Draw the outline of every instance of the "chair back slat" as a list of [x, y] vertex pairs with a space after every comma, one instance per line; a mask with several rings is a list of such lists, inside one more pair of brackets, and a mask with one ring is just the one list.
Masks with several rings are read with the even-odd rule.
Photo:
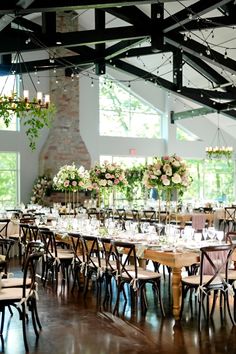
[[131, 280], [138, 277], [138, 272], [137, 261], [135, 244], [126, 242], [118, 241], [112, 241], [112, 242], [114, 249], [114, 253], [117, 265], [118, 275], [120, 276], [124, 275], [128, 276]]
[[55, 235], [53, 231], [43, 228], [39, 228], [39, 232], [41, 236], [42, 240], [44, 244], [45, 249], [45, 253], [51, 257], [52, 258], [57, 258], [57, 251]]
[[[74, 255], [76, 261], [80, 264], [85, 262], [85, 257], [82, 247], [83, 249], [81, 238], [81, 234], [79, 233], [68, 233], [69, 238], [70, 236], [72, 248]], [[82, 261], [81, 258], [78, 256], [81, 256], [82, 254]]]
[[[81, 238], [83, 249], [83, 254], [86, 260], [87, 265], [91, 267], [97, 268], [97, 265], [98, 264], [99, 269], [101, 266], [101, 261], [99, 247], [98, 238], [94, 236], [86, 236], [82, 235]], [[95, 256], [96, 258], [96, 260], [97, 263], [96, 265], [95, 260]]]
[[232, 254], [234, 247], [229, 244], [224, 244], [226, 245], [204, 247], [200, 249], [201, 253], [200, 272], [200, 285], [202, 285], [204, 280], [204, 275], [211, 275], [210, 279], [204, 285], [204, 287], [213, 288], [220, 285], [225, 286], [228, 280], [228, 269], [230, 258]]
[[236, 220], [236, 207], [225, 207], [225, 219], [228, 220]]

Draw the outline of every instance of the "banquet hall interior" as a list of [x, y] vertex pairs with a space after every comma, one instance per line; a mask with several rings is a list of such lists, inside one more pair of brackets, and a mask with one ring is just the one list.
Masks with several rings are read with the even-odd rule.
[[0, 351], [8, 354], [37, 353], [77, 354], [160, 353], [209, 354], [236, 353], [236, 180], [235, 175], [236, 119], [236, 0], [230, 0], [60, 0], [9, 0], [0, 2], [0, 270]]

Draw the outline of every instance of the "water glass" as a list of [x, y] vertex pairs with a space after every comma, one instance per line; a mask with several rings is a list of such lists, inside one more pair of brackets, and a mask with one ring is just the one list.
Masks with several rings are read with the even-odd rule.
[[224, 232], [222, 231], [217, 231], [216, 234], [217, 240], [221, 243], [223, 241], [224, 237]]

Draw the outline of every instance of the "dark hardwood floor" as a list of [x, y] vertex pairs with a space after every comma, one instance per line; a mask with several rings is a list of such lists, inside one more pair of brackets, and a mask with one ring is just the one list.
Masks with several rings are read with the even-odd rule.
[[[214, 316], [214, 320], [208, 327], [204, 322], [200, 334], [197, 328], [197, 311], [194, 305], [192, 313], [187, 302], [182, 321], [175, 321], [171, 314], [171, 305], [168, 293], [168, 280], [162, 283], [164, 305], [167, 317], [162, 318], [158, 305], [153, 299], [152, 290], [148, 290], [149, 307], [145, 317], [139, 312], [131, 311], [129, 304], [121, 311], [119, 316], [113, 316], [109, 307], [105, 307], [97, 300], [95, 288], [90, 289], [85, 301], [82, 292], [77, 289], [72, 293], [66, 286], [60, 286], [55, 291], [48, 283], [44, 289], [39, 279], [39, 301], [38, 306], [41, 322], [43, 326], [38, 342], [35, 341], [35, 336], [30, 322], [28, 328], [28, 337], [30, 353], [45, 354], [71, 354], [75, 353], [86, 354], [145, 354], [152, 354], [156, 353], [165, 354], [173, 353], [178, 354], [207, 354], [236, 353], [236, 327], [232, 328], [231, 322], [228, 318], [222, 323], [217, 307]], [[6, 354], [20, 354], [25, 353], [21, 327], [21, 323], [18, 318], [16, 309], [12, 318], [8, 311], [5, 323], [4, 337]], [[16, 261], [11, 266], [11, 271], [16, 273], [19, 267]]]

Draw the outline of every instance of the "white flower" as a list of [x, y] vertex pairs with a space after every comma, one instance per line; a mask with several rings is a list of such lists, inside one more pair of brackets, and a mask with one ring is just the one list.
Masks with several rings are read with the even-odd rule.
[[181, 183], [182, 180], [181, 179], [180, 175], [177, 173], [175, 173], [172, 178], [172, 181], [176, 184]]

